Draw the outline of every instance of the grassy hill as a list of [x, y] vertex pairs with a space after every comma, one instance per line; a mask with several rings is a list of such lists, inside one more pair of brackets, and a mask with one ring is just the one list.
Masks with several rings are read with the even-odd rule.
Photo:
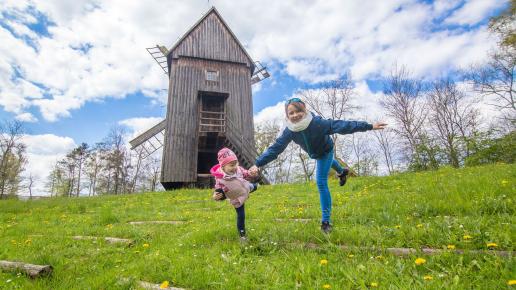
[[[85, 198], [59, 198], [29, 201], [0, 200], [0, 260], [13, 260], [36, 264], [51, 264], [55, 270], [50, 277], [31, 279], [21, 274], [0, 272], [0, 289], [135, 289], [139, 280], [155, 283], [169, 282], [170, 286], [194, 289], [321, 289], [411, 288], [492, 289], [508, 288], [508, 281], [516, 279], [516, 264], [513, 257], [502, 257], [488, 253], [473, 253], [469, 250], [514, 250], [515, 230], [516, 165], [499, 164], [458, 170], [446, 168], [433, 172], [403, 174], [387, 177], [352, 178], [343, 188], [333, 179], [330, 184], [334, 204], [332, 218], [335, 230], [328, 238], [319, 231], [320, 216], [319, 197], [314, 184], [262, 186], [246, 204], [248, 244], [240, 244], [236, 231], [234, 209], [225, 202], [210, 201], [211, 190], [182, 190], [167, 192]], [[446, 250], [437, 256], [418, 253], [408, 256], [396, 256], [382, 250], [390, 247], [433, 248]], [[127, 238], [135, 241], [132, 246], [108, 243], [103, 240], [74, 240], [74, 235]], [[176, 224], [153, 224], [131, 225], [131, 221], [158, 221], [184, 221]], [[455, 254], [447, 247], [467, 250], [464, 254]], [[416, 266], [416, 258], [425, 258], [425, 263]], [[350, 247], [342, 250], [341, 245]]]

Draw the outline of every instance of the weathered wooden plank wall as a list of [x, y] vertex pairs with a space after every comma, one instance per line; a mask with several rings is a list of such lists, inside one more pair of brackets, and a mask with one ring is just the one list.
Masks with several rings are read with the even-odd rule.
[[[254, 147], [254, 132], [250, 78], [253, 65], [252, 61], [219, 18], [216, 13], [212, 12], [171, 51], [171, 64], [165, 140], [162, 164], [161, 182], [195, 182], [197, 176], [198, 122], [199, 92], [213, 92], [228, 95], [225, 104], [226, 118], [235, 125], [245, 139], [250, 140]], [[206, 81], [206, 70], [218, 71], [218, 81]]]
[[211, 13], [184, 39], [171, 53], [173, 58], [177, 58], [181, 56], [187, 56], [205, 59], [209, 59], [233, 62], [244, 63], [249, 66], [253, 65], [251, 60], [247, 56], [238, 43], [229, 32], [215, 13]]

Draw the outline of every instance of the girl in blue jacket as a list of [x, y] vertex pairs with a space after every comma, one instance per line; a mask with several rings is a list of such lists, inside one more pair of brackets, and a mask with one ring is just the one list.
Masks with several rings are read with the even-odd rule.
[[258, 175], [258, 167], [262, 167], [276, 159], [279, 154], [283, 152], [290, 142], [293, 141], [301, 147], [312, 159], [316, 159], [316, 183], [320, 196], [320, 201], [322, 212], [322, 217], [321, 230], [325, 233], [331, 232], [332, 226], [330, 225], [331, 205], [331, 197], [328, 186], [328, 174], [331, 166], [333, 167], [339, 175], [341, 186], [345, 183], [346, 176], [348, 172], [347, 169], [342, 168], [338, 162], [334, 159], [333, 149], [334, 145], [330, 135], [335, 133], [344, 134], [349, 134], [371, 130], [384, 129], [387, 124], [383, 123], [370, 124], [366, 122], [324, 119], [307, 111], [306, 106], [303, 101], [298, 98], [293, 98], [287, 101], [285, 109], [287, 121], [287, 126], [282, 133], [268, 149], [260, 156], [256, 160], [255, 165], [250, 168], [249, 172], [254, 175]]

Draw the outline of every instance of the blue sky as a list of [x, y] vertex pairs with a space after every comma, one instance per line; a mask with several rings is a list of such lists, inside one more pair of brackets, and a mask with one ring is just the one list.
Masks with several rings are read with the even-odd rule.
[[381, 95], [381, 83], [395, 64], [407, 66], [414, 76], [430, 79], [446, 75], [455, 70], [483, 61], [495, 42], [486, 29], [489, 18], [499, 13], [509, 3], [500, 0], [440, 1], [397, 0], [375, 1], [352, 0], [286, 1], [232, 1], [228, 0], [158, 1], [101, 1], [3, 0], [0, 11], [0, 120], [21, 120], [26, 128], [29, 157], [29, 170], [42, 178], [48, 171], [48, 165], [82, 142], [93, 144], [102, 140], [114, 125], [125, 126], [129, 137], [155, 124], [166, 115], [167, 78], [146, 51], [146, 47], [162, 44], [170, 48], [213, 4], [252, 57], [268, 67], [272, 77], [253, 87], [255, 122], [281, 116], [281, 103], [299, 90], [318, 87], [321, 82], [350, 73], [366, 111], [357, 112], [357, 116], [381, 115], [377, 102]]

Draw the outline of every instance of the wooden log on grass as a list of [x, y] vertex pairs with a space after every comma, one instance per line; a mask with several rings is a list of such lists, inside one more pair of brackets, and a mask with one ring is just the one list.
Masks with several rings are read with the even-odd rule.
[[276, 218], [275, 221], [282, 222], [286, 222], [291, 221], [305, 223], [311, 222], [314, 219], [304, 218], [296, 218], [286, 219], [280, 218]]
[[131, 221], [133, 222], [129, 222], [129, 224], [134, 225], [151, 224], [181, 224], [186, 222], [184, 221]]
[[489, 250], [461, 250], [463, 249], [450, 250], [430, 248], [422, 248], [418, 251], [417, 249], [411, 248], [386, 248], [385, 251], [396, 256], [405, 256], [417, 254], [419, 252], [428, 255], [438, 255], [446, 253], [461, 254], [469, 253], [470, 254], [487, 254], [505, 257], [509, 257], [515, 254], [511, 251]]
[[46, 276], [51, 274], [53, 270], [53, 267], [49, 265], [37, 265], [19, 262], [0, 260], [0, 267], [2, 270], [11, 272], [14, 271], [18, 271], [27, 274], [31, 278], [36, 278], [42, 276]]
[[[367, 251], [386, 252], [395, 256], [407, 256], [414, 255], [418, 253], [429, 255], [437, 255], [446, 253], [461, 254], [487, 254], [499, 256], [504, 257], [510, 257], [515, 256], [515, 252], [511, 251], [491, 250], [464, 250], [460, 249], [452, 250], [439, 249], [429, 248], [421, 248], [420, 250], [413, 248], [389, 248], [367, 247], [355, 247], [343, 245], [337, 245], [341, 250], [351, 251], [355, 250], [360, 251]], [[317, 249], [321, 247], [320, 245], [313, 243], [307, 243], [303, 245], [310, 249]]]
[[107, 237], [101, 238], [103, 237], [85, 236], [74, 236], [71, 238], [78, 240], [83, 240], [87, 239], [91, 240], [103, 239], [107, 242], [113, 244], [117, 243], [121, 243], [131, 245], [133, 244], [133, 241], [129, 239], [118, 238], [112, 237]]

